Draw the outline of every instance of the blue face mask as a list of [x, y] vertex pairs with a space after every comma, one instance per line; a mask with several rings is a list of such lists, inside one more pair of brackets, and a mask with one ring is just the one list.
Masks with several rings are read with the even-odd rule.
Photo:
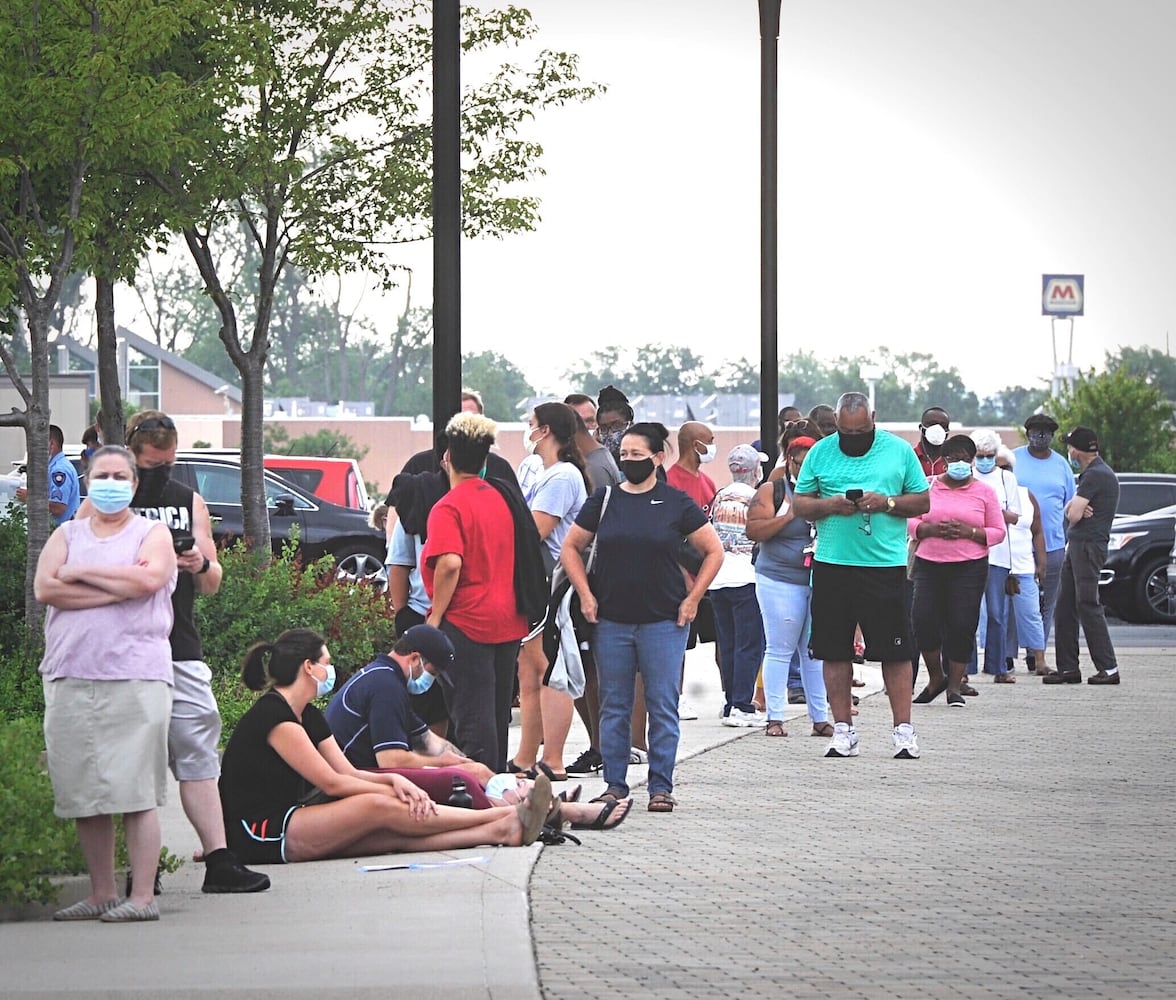
[[1079, 461], [1071, 455], [1069, 458], [1069, 463], [1074, 471], [1081, 471], [1081, 465]]
[[333, 664], [326, 664], [316, 663], [326, 671], [325, 679], [317, 681], [316, 697], [324, 697], [333, 691], [336, 679], [336, 673]]
[[948, 477], [956, 481], [963, 481], [969, 478], [972, 471], [972, 467], [970, 463], [965, 461], [954, 461], [947, 464], [946, 470]]
[[431, 687], [435, 679], [433, 675], [424, 669], [423, 660], [420, 664], [421, 668], [421, 675], [417, 677], [410, 676], [407, 681], [407, 689], [410, 694], [415, 695], [421, 695], [428, 691]]
[[89, 485], [88, 495], [91, 502], [98, 511], [107, 515], [119, 513], [128, 507], [134, 494], [134, 486], [129, 480], [99, 479], [92, 481]]
[[975, 461], [975, 467], [978, 472], [985, 474], [992, 472], [995, 468], [996, 464], [996, 460], [995, 456], [981, 457], [978, 456]]

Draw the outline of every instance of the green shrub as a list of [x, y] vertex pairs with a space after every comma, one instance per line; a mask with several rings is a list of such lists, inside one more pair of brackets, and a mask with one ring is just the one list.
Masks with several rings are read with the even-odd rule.
[[5, 651], [23, 647], [26, 641], [25, 628], [25, 592], [24, 588], [27, 556], [27, 530], [24, 508], [16, 504], [7, 514], [0, 514], [0, 655]]
[[0, 648], [0, 720], [7, 719], [30, 718], [40, 720], [44, 711], [42, 682], [38, 670], [43, 652], [42, 644], [38, 641], [35, 645], [25, 645]]
[[329, 556], [308, 567], [303, 567], [291, 546], [279, 557], [267, 563], [236, 545], [219, 553], [224, 572], [219, 592], [197, 599], [196, 614], [205, 660], [214, 673], [214, 690], [220, 704], [226, 740], [238, 718], [257, 696], [244, 688], [237, 678], [244, 653], [256, 641], [271, 641], [286, 628], [307, 627], [324, 633], [341, 678], [370, 661], [375, 653], [389, 649], [395, 637], [394, 622], [386, 597], [369, 586], [336, 582], [333, 562]]
[[4, 832], [0, 840], [0, 902], [14, 904], [51, 902], [57, 898], [58, 888], [50, 880], [49, 875], [75, 874], [85, 870], [73, 822], [59, 819], [53, 815], [53, 795], [48, 775], [40, 760], [44, 742], [40, 717], [0, 721], [0, 816], [4, 816]]

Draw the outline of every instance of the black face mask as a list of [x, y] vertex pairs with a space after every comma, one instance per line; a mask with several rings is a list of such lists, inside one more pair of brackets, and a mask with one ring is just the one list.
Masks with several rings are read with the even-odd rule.
[[875, 441], [875, 429], [864, 433], [848, 434], [838, 431], [838, 442], [841, 452], [850, 457], [862, 457], [869, 451]]
[[138, 468], [138, 487], [137, 492], [144, 497], [158, 497], [170, 479], [172, 471], [172, 465], [165, 464], [151, 468]]
[[626, 480], [635, 485], [642, 484], [654, 475], [655, 465], [651, 458], [636, 460], [623, 460], [619, 462], [619, 468]]

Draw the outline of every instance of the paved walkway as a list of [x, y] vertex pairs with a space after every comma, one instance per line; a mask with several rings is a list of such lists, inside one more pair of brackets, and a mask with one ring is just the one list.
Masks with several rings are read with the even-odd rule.
[[536, 865], [531, 884], [533, 934], [544, 998], [731, 997], [1176, 998], [1176, 746], [1172, 738], [1175, 651], [1133, 650], [1121, 659], [1126, 682], [1117, 688], [1045, 687], [1021, 670], [1016, 687], [983, 685], [964, 711], [937, 704], [914, 707], [924, 757], [916, 762], [890, 758], [888, 709], [883, 696], [862, 701], [859, 759], [824, 759], [825, 741], [801, 735], [772, 741], [755, 733], [684, 762], [677, 770], [678, 810], [669, 817], [637, 812], [617, 833], [586, 839], [583, 848], [547, 848]]
[[[1176, 765], [1170, 692], [1176, 651], [1133, 650], [1121, 657], [1128, 682], [1118, 688], [1044, 688], [1023, 673], [1016, 687], [981, 686], [982, 696], [963, 712], [936, 705], [916, 708], [924, 759], [907, 763], [890, 759], [885, 698], [862, 699], [862, 755], [855, 760], [828, 761], [802, 719], [784, 741], [720, 727], [712, 646], [690, 654], [686, 685], [703, 718], [684, 724], [677, 793], [682, 805], [672, 816], [648, 815], [640, 788], [635, 813], [615, 832], [585, 835], [582, 847], [468, 850], [447, 857], [486, 857], [486, 864], [443, 870], [357, 873], [358, 863], [441, 859], [432, 854], [273, 867], [274, 889], [256, 896], [220, 897], [200, 894], [201, 866], [190, 863], [166, 879], [160, 923], [134, 926], [0, 922], [0, 997], [389, 997], [521, 1000], [591, 997], [1176, 997]], [[165, 842], [187, 857], [196, 843], [173, 797], [163, 815]], [[578, 725], [568, 746], [568, 761], [585, 745]], [[877, 690], [878, 670], [865, 668], [866, 693]]]

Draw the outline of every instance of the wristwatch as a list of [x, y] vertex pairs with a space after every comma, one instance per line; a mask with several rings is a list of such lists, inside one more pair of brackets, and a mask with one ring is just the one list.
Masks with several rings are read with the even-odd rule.
[[889, 495], [886, 499], [886, 507], [887, 511], [891, 512], [895, 509], [896, 503], [895, 498]]
[[210, 568], [211, 564], [209, 558], [205, 555], [201, 568], [197, 571], [197, 575], [201, 575], [207, 573]]

